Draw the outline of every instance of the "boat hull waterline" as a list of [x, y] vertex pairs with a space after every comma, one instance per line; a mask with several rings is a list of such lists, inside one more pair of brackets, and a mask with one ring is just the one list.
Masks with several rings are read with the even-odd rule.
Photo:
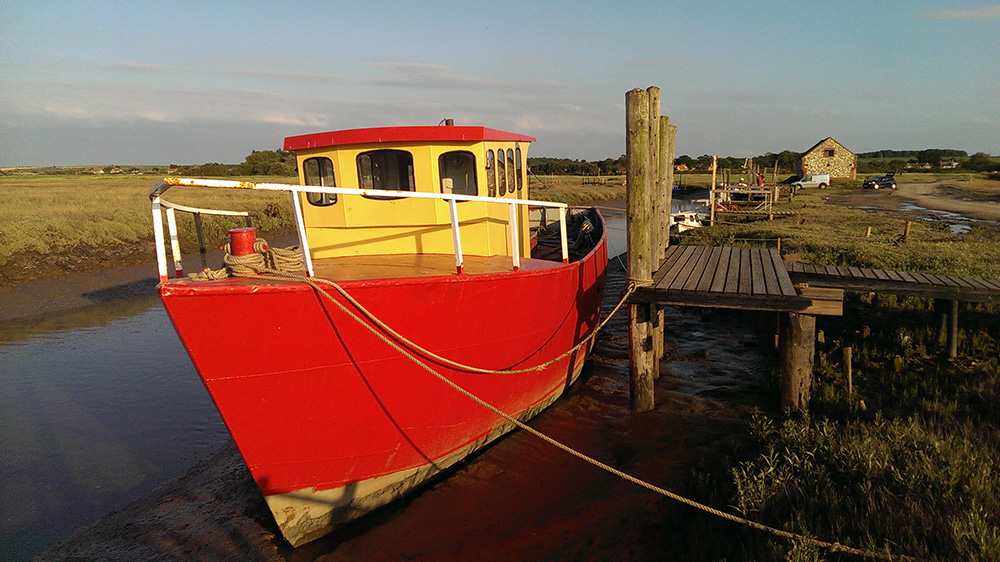
[[[160, 283], [160, 295], [176, 329], [286, 539], [295, 547], [330, 532], [334, 528], [400, 496], [511, 429], [510, 423], [451, 388], [387, 344], [304, 282], [274, 282], [248, 278], [198, 283], [176, 280]], [[597, 246], [579, 261], [510, 272], [338, 282], [341, 287], [376, 317], [415, 344], [458, 363], [493, 370], [525, 369], [550, 361], [582, 342], [598, 325], [607, 264], [607, 249], [603, 235]], [[457, 385], [513, 417], [528, 420], [556, 399], [580, 375], [588, 348], [584, 348], [540, 370], [513, 374], [482, 374], [456, 369], [414, 352], [420, 360]], [[358, 310], [331, 287], [327, 294], [356, 314]], [[408, 350], [408, 345], [376, 328], [382, 335]]]

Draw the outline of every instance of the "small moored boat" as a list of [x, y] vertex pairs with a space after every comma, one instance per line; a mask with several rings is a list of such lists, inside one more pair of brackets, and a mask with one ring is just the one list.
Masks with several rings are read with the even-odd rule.
[[[529, 419], [554, 401], [580, 374], [599, 316], [607, 264], [604, 221], [594, 208], [573, 215], [565, 204], [529, 200], [526, 172], [527, 149], [532, 137], [480, 127], [441, 126], [353, 129], [285, 138], [285, 149], [296, 152], [299, 186], [165, 177], [151, 192], [162, 302], [285, 538], [296, 547], [413, 489], [511, 429], [512, 423], [459, 392], [456, 386], [517, 420]], [[247, 213], [197, 208], [166, 200], [165, 193], [175, 186], [288, 192], [295, 215], [300, 247], [279, 251], [254, 241], [253, 228], [233, 229], [226, 270], [183, 277], [175, 213], [194, 212], [200, 229], [202, 215]]]
[[670, 219], [670, 232], [675, 233], [681, 233], [696, 228], [702, 227], [704, 214], [694, 211], [685, 211], [671, 214]]

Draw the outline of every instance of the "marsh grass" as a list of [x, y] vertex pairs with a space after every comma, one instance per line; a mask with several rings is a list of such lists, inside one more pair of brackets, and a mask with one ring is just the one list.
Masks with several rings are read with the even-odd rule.
[[[150, 259], [152, 255], [152, 224], [148, 193], [160, 179], [156, 176], [140, 175], [105, 176], [75, 175], [38, 176], [32, 175], [7, 175], [0, 178], [0, 282], [17, 282], [60, 271], [94, 268], [115, 263], [126, 264]], [[168, 195], [171, 200], [189, 205], [254, 211], [257, 215], [255, 223], [266, 236], [287, 232], [292, 228], [291, 210], [286, 195], [274, 193], [247, 193], [234, 190], [216, 190], [184, 191], [178, 188], [170, 191]], [[228, 228], [244, 225], [240, 220], [205, 217], [207, 243], [217, 246]], [[180, 235], [187, 252], [197, 247], [193, 218], [184, 213], [178, 213]], [[295, 182], [295, 178], [269, 178], [253, 177], [253, 181]]]
[[[819, 317], [816, 328], [824, 332], [824, 341], [817, 344], [812, 401], [809, 415], [788, 415], [774, 411], [756, 414], [745, 433], [713, 463], [707, 463], [695, 473], [696, 486], [705, 501], [762, 523], [830, 541], [927, 560], [1000, 560], [1000, 373], [1000, 304], [961, 304], [958, 359], [944, 357], [935, 324], [932, 301], [914, 297], [866, 293], [846, 293], [844, 317]], [[828, 192], [799, 200], [804, 223], [791, 219], [696, 230], [684, 243], [766, 244], [781, 236], [784, 249], [816, 263], [884, 268], [1000, 278], [1000, 253], [995, 224], [961, 237], [928, 224], [914, 223], [909, 240], [901, 241], [903, 219], [837, 207], [823, 202]], [[709, 560], [847, 560], [853, 558], [809, 547], [805, 541], [789, 542], [698, 515], [691, 531], [693, 557]], [[847, 345], [853, 349], [853, 392], [849, 393], [842, 356]], [[864, 239], [864, 228], [871, 223], [875, 234]]]

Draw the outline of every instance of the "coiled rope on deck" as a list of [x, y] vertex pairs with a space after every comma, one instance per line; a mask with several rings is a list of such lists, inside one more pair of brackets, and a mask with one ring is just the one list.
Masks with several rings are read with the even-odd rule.
[[231, 254], [231, 245], [227, 242], [222, 248], [225, 253], [223, 259], [224, 267], [217, 270], [207, 269], [201, 272], [188, 274], [188, 278], [194, 281], [204, 281], [224, 279], [230, 276], [243, 277], [256, 275], [261, 272], [267, 270], [280, 271], [292, 274], [305, 274], [305, 268], [301, 250], [298, 245], [285, 248], [278, 248], [270, 247], [265, 239], [261, 238], [256, 241], [253, 246], [254, 253], [241, 256]]

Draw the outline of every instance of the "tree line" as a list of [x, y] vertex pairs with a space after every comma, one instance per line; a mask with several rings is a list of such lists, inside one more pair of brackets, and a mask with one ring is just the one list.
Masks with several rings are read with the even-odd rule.
[[[908, 161], [928, 163], [937, 169], [945, 158], [964, 158], [959, 167], [971, 171], [1000, 171], [1000, 164], [988, 154], [980, 152], [969, 156], [965, 151], [946, 149], [929, 149], [919, 151], [900, 151], [884, 150], [858, 154], [859, 158], [877, 160], [859, 163], [858, 172], [863, 173], [898, 171], [904, 169]], [[232, 165], [208, 163], [181, 169], [185, 175], [215, 176], [247, 176], [258, 175], [281, 176], [294, 176], [297, 172], [294, 152], [279, 150], [251, 151], [242, 164]], [[622, 155], [616, 159], [608, 158], [596, 161], [562, 158], [528, 157], [528, 167], [531, 172], [538, 175], [611, 175], [624, 174], [627, 166], [626, 156]], [[778, 168], [779, 172], [797, 173], [802, 153], [786, 150], [778, 153], [767, 153], [749, 159], [755, 168], [767, 170]], [[675, 157], [674, 164], [692, 170], [709, 170], [712, 163], [712, 155], [703, 155], [696, 157], [683, 155]], [[748, 159], [729, 156], [718, 158], [718, 169], [740, 170]]]
[[233, 166], [217, 163], [207, 163], [182, 169], [183, 174], [195, 176], [248, 176], [257, 175], [280, 176], [294, 176], [297, 172], [296, 161], [294, 152], [279, 150], [266, 150], [256, 151], [246, 156], [243, 163]]

